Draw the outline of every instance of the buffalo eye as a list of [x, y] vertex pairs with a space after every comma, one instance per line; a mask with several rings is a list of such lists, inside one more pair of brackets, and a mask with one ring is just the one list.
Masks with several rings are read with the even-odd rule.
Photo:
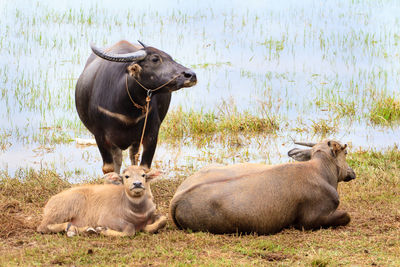
[[129, 175], [125, 175], [125, 178], [128, 179], [129, 177]]
[[158, 55], [154, 55], [156, 56], [153, 56], [151, 60], [152, 60], [153, 63], [156, 63], [160, 61], [160, 57]]
[[142, 177], [146, 177], [146, 174], [142, 174]]

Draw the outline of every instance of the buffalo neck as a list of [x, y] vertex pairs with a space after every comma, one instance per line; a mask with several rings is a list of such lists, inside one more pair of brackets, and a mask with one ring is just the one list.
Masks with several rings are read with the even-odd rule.
[[155, 206], [147, 192], [146, 192], [141, 196], [136, 198], [128, 196], [128, 194], [125, 190], [124, 191], [123, 201], [122, 199], [123, 204], [127, 209], [132, 211], [132, 212], [140, 214], [144, 212], [149, 210], [149, 206]]
[[313, 160], [316, 162], [321, 174], [322, 178], [336, 189], [337, 189], [338, 183], [338, 167], [336, 161], [337, 160], [326, 153], [327, 152], [321, 151], [316, 151], [313, 155]]
[[126, 193], [124, 195], [123, 204], [125, 212], [122, 214], [124, 214], [124, 218], [125, 220], [130, 222], [134, 222], [139, 225], [147, 222], [152, 215], [153, 215], [156, 208], [155, 204], [151, 201], [149, 201], [147, 194], [143, 195], [140, 199], [139, 201], [132, 201], [132, 198], [128, 197]]
[[[127, 102], [129, 102], [129, 105], [134, 106], [135, 106], [135, 104], [145, 107], [146, 106], [146, 102], [147, 92], [142, 88], [140, 86], [133, 78], [128, 75], [127, 81], [125, 81], [125, 83], [124, 90]], [[126, 86], [128, 86], [129, 94], [128, 94]], [[132, 103], [132, 100], [133, 100], [134, 103]], [[130, 96], [132, 99], [131, 101]]]

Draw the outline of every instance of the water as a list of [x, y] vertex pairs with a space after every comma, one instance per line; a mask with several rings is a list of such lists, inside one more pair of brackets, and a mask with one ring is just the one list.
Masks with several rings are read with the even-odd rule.
[[[318, 141], [321, 137], [308, 129], [323, 119], [338, 130], [328, 136], [351, 144], [354, 149], [375, 149], [380, 150], [399, 145], [400, 130], [398, 124], [385, 127], [372, 125], [367, 115], [377, 95], [399, 97], [400, 74], [400, 36], [397, 31], [400, 25], [400, 3], [396, 1], [245, 1], [149, 1], [138, 3], [131, 1], [4, 1], [0, 2], [0, 125], [0, 167], [12, 175], [19, 167], [54, 168], [61, 174], [72, 178], [101, 175], [101, 159], [96, 147], [76, 147], [74, 138], [92, 138], [80, 122], [75, 110], [74, 97], [75, 84], [90, 53], [89, 44], [93, 42], [100, 46], [109, 46], [123, 38], [134, 43], [137, 39], [167, 52], [183, 65], [193, 68], [198, 77], [198, 84], [192, 88], [186, 88], [174, 93], [170, 109], [182, 106], [185, 111], [192, 109], [217, 112], [223, 102], [236, 107], [240, 112], [247, 111], [259, 116], [265, 111], [280, 118], [282, 128], [277, 134], [252, 137], [240, 137], [239, 147], [227, 142], [212, 142], [198, 147], [189, 141], [178, 141], [177, 145], [160, 143], [155, 154], [155, 165], [170, 170], [177, 170], [188, 167], [196, 169], [211, 162], [230, 163], [245, 161], [275, 163], [287, 161], [286, 151], [292, 147], [291, 140], [298, 139]], [[353, 103], [357, 109], [354, 116], [337, 116], [333, 107], [344, 103]]]

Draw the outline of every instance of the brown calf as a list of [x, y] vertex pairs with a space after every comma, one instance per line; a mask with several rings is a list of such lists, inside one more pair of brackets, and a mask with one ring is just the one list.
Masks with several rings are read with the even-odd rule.
[[338, 142], [326, 140], [313, 146], [312, 149], [304, 150], [296, 149], [289, 151], [289, 155], [304, 162], [289, 163], [271, 166], [246, 163], [229, 166], [204, 168], [185, 180], [179, 187], [170, 204], [170, 216], [179, 228], [197, 231], [207, 231], [215, 233], [256, 232], [260, 234], [271, 234], [290, 226], [307, 229], [316, 229], [324, 227], [347, 225], [350, 221], [350, 217], [347, 212], [336, 210], [339, 204], [339, 197], [337, 191], [338, 182], [351, 180], [355, 178], [355, 173], [346, 162], [346, 145], [342, 146]]
[[85, 185], [72, 188], [64, 191], [50, 198], [44, 209], [43, 219], [37, 230], [42, 233], [54, 233], [66, 231], [68, 236], [73, 236], [81, 232], [95, 232], [110, 236], [125, 236], [134, 235], [136, 231], [145, 230], [143, 231], [154, 233], [166, 225], [166, 216], [155, 215], [156, 206], [153, 202], [153, 197], [151, 193], [149, 182], [161, 173], [157, 171], [151, 171], [146, 173], [142, 167], [136, 166], [129, 166], [122, 174], [123, 186], [116, 186], [112, 184], [96, 185]]

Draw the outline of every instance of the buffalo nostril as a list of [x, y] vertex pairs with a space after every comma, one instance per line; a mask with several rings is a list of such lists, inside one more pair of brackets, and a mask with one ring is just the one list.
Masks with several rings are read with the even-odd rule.
[[135, 182], [133, 183], [134, 187], [141, 187], [142, 185], [142, 183], [140, 182]]
[[186, 71], [184, 72], [183, 73], [184, 77], [188, 79], [193, 77], [196, 78], [196, 74], [194, 72], [190, 71]]

